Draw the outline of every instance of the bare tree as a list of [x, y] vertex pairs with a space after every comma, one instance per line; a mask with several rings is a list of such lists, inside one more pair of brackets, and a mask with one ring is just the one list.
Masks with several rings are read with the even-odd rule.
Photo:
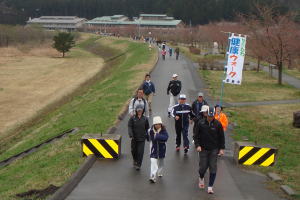
[[290, 13], [285, 14], [281, 15], [275, 11], [274, 7], [265, 7], [256, 5], [257, 13], [249, 16], [244, 16], [241, 18], [243, 23], [247, 28], [252, 37], [256, 40], [256, 43], [261, 51], [264, 60], [274, 64], [278, 67], [278, 84], [282, 84], [282, 79], [283, 63], [287, 61], [297, 54], [297, 50], [300, 44], [299, 42], [300, 34], [298, 25], [294, 21], [294, 15]]

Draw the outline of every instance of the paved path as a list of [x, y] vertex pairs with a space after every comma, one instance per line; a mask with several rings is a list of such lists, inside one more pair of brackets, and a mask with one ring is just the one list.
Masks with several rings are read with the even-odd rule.
[[227, 102], [226, 107], [235, 107], [252, 106], [267, 105], [284, 104], [295, 104], [300, 103], [300, 99], [296, 99], [294, 100], [283, 100], [267, 101], [250, 102], [238, 102], [228, 103]]
[[[296, 87], [294, 88], [300, 89], [300, 80], [287, 74], [283, 72], [282, 75], [282, 81], [290, 85]], [[272, 76], [277, 79], [278, 79], [278, 70], [276, 69], [272, 69]], [[269, 68], [268, 66], [260, 65], [260, 70], [262, 70], [268, 73], [269, 73]], [[257, 63], [252, 61], [249, 62], [251, 66], [257, 67]]]
[[146, 145], [143, 165], [141, 171], [135, 171], [132, 166], [132, 160], [130, 152], [130, 142], [127, 133], [128, 116], [119, 124], [116, 133], [123, 135], [122, 144], [122, 158], [116, 161], [112, 160], [105, 160], [97, 161], [67, 199], [72, 200], [150, 200], [156, 199], [173, 200], [177, 199], [198, 200], [206, 199], [219, 200], [264, 200], [268, 199], [277, 200], [281, 199], [266, 189], [264, 184], [267, 179], [263, 176], [240, 170], [234, 165], [230, 156], [231, 148], [231, 140], [226, 132], [227, 140], [227, 150], [228, 154], [219, 159], [219, 167], [215, 187], [215, 195], [209, 195], [203, 190], [199, 190], [197, 185], [198, 177], [198, 156], [193, 146], [187, 156], [184, 156], [182, 150], [179, 154], [175, 152], [175, 140], [174, 119], [167, 118], [167, 108], [170, 100], [166, 94], [166, 89], [169, 79], [173, 73], [177, 73], [183, 84], [183, 92], [187, 95], [189, 103], [193, 99], [201, 87], [203, 87], [202, 83], [192, 63], [182, 58], [177, 61], [173, 58], [166, 57], [166, 61], [159, 60], [158, 64], [152, 74], [152, 80], [156, 83], [157, 91], [157, 96], [154, 97], [153, 105], [154, 109], [153, 111], [154, 115], [160, 115], [167, 127], [170, 137], [167, 146], [167, 153], [165, 161], [165, 170], [164, 177], [158, 180], [157, 184], [150, 184], [148, 180], [150, 171], [149, 144]]

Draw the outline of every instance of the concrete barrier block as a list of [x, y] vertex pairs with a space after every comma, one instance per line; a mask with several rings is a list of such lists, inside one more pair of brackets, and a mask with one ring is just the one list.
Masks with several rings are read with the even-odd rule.
[[266, 167], [268, 166], [272, 166], [276, 163], [277, 148], [272, 147], [267, 145], [263, 146], [256, 145], [251, 142], [243, 142], [237, 141], [239, 142], [235, 142], [234, 155], [234, 160], [235, 160], [237, 164], [246, 165], [257, 165]]
[[120, 135], [110, 134], [103, 135], [99, 134], [87, 134], [83, 136], [81, 140], [83, 156], [88, 156], [94, 154], [97, 158], [112, 159], [119, 159], [121, 155], [121, 141], [122, 137]]

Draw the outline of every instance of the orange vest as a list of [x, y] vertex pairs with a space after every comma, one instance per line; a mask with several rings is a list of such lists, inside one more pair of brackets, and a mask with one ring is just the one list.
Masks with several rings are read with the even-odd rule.
[[215, 114], [215, 119], [217, 119], [222, 125], [224, 131], [228, 130], [227, 129], [228, 124], [228, 120], [226, 116], [222, 111], [220, 114], [221, 115]]

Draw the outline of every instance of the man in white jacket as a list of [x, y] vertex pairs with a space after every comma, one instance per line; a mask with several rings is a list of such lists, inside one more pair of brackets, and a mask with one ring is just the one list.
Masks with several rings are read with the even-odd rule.
[[147, 100], [143, 98], [144, 96], [144, 94], [143, 89], [138, 89], [136, 97], [135, 97], [130, 101], [128, 111], [130, 116], [134, 116], [135, 114], [135, 110], [137, 105], [141, 105], [143, 108], [143, 115], [149, 118], [149, 109]]

